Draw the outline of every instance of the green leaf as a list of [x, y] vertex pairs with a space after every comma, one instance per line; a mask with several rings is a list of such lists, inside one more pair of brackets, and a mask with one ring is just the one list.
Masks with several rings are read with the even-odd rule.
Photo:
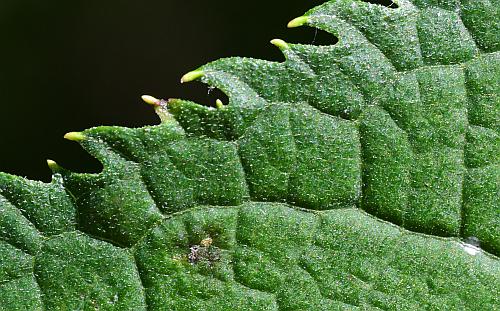
[[394, 310], [445, 309], [494, 310], [500, 308], [500, 261], [500, 57], [499, 6], [496, 0], [401, 0], [389, 7], [355, 0], [334, 0], [315, 8], [288, 25], [317, 27], [338, 37], [338, 43], [331, 46], [301, 45], [272, 40], [287, 59], [281, 63], [244, 58], [221, 59], [184, 76], [183, 82], [198, 79], [227, 93], [230, 103], [211, 108], [182, 100], [161, 101], [144, 96], [162, 118], [161, 125], [141, 128], [100, 127], [68, 134], [104, 165], [101, 174], [71, 173], [50, 160], [54, 181], [46, 184], [0, 173], [0, 310], [320, 310], [383, 309]]

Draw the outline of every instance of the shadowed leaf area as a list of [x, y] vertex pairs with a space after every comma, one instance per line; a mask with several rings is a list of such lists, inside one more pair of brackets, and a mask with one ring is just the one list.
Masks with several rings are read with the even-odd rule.
[[162, 120], [160, 125], [141, 128], [99, 127], [65, 136], [78, 142], [104, 165], [100, 174], [73, 173], [50, 161], [54, 181], [46, 184], [0, 173], [0, 310], [440, 310], [499, 310], [500, 270], [500, 106], [499, 5], [496, 0], [402, 0], [380, 5], [368, 1], [334, 0], [315, 8], [290, 23], [289, 27], [312, 26], [339, 38], [335, 45], [298, 45], [279, 40], [271, 41], [284, 53], [284, 63], [245, 58], [218, 59], [184, 76], [184, 83], [197, 79], [224, 92], [230, 100], [205, 106], [178, 99], [165, 101], [145, 96]]

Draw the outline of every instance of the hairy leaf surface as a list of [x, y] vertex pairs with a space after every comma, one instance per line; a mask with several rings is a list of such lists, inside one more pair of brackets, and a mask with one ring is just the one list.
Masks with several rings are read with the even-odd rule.
[[213, 108], [182, 100], [162, 101], [147, 97], [163, 121], [160, 125], [141, 128], [100, 127], [68, 134], [104, 165], [101, 174], [70, 173], [52, 161], [53, 181], [47, 184], [0, 173], [0, 310], [436, 310], [494, 310], [500, 308], [500, 124], [500, 3], [496, 0], [399, 0], [388, 7], [359, 0], [333, 0], [290, 22], [290, 27], [306, 25], [325, 30], [338, 38], [338, 44], [327, 46], [290, 44], [278, 39], [271, 42], [282, 50], [286, 61], [279, 63], [247, 58], [231, 58], [214, 61], [183, 77], [184, 83], [198, 79], [227, 93], [230, 103]]

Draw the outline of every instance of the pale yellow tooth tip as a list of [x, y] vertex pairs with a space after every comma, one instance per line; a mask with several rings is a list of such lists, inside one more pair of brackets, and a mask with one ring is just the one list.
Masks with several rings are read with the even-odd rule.
[[58, 168], [59, 168], [59, 166], [55, 161], [48, 159], [47, 160], [47, 164], [50, 169], [54, 170]]
[[219, 99], [217, 99], [216, 102], [216, 107], [219, 109], [224, 108], [224, 106], [223, 102]]
[[308, 17], [306, 16], [302, 16], [298, 17], [289, 22], [287, 27], [290, 28], [294, 28], [302, 26], [308, 22]]
[[270, 43], [282, 50], [285, 49], [289, 48], [289, 46], [284, 40], [278, 39], [274, 39], [270, 41]]
[[148, 95], [144, 95], [140, 97], [142, 98], [142, 100], [146, 103], [152, 105], [157, 105], [159, 102], [160, 101], [156, 98], [152, 96]]
[[80, 132], [70, 132], [64, 135], [65, 140], [66, 139], [72, 141], [82, 141], [86, 139], [85, 135]]
[[181, 79], [181, 83], [185, 83], [193, 81], [203, 76], [204, 76], [204, 72], [200, 70], [195, 70], [197, 71], [192, 71], [184, 75]]

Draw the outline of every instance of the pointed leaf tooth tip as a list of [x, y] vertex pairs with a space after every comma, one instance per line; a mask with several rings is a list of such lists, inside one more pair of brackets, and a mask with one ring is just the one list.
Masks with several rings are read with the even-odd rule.
[[225, 107], [225, 106], [221, 100], [219, 99], [217, 99], [216, 102], [216, 107], [219, 109], [221, 109]]
[[184, 75], [181, 79], [181, 83], [185, 83], [193, 81], [203, 76], [204, 76], [204, 72], [200, 70], [197, 70], [189, 72], [188, 73]]
[[144, 95], [140, 97], [142, 98], [142, 100], [146, 103], [150, 105], [151, 105], [155, 106], [159, 104], [160, 100], [152, 96], [148, 95]]
[[289, 47], [289, 46], [284, 40], [280, 39], [274, 39], [270, 41], [270, 43], [282, 50], [290, 48]]
[[65, 133], [64, 138], [71, 141], [76, 141], [76, 142], [85, 140], [86, 138], [86, 137], [83, 133], [79, 132], [70, 132], [66, 134]]
[[300, 16], [290, 21], [287, 26], [289, 28], [293, 28], [300, 27], [307, 23], [308, 21], [308, 17], [306, 16]]
[[59, 166], [55, 161], [48, 159], [46, 160], [47, 162], [48, 167], [52, 170], [55, 170], [59, 168]]

